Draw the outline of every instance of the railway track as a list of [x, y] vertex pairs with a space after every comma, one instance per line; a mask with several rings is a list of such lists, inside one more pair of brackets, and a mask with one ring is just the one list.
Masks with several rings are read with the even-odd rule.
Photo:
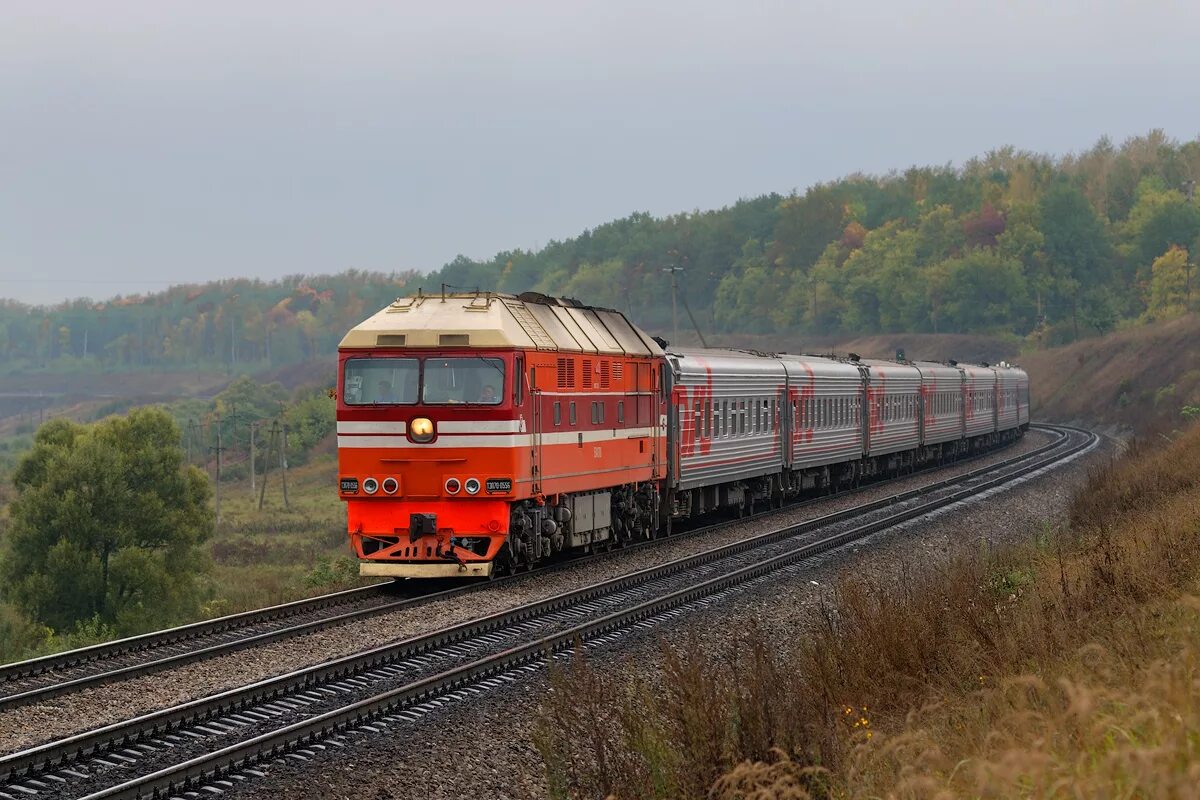
[[[528, 573], [464, 585], [444, 582], [412, 584], [382, 583], [218, 618], [6, 665], [0, 666], [0, 712], [14, 707], [44, 701], [76, 691], [139, 676], [386, 614], [512, 581], [528, 579]], [[757, 519], [859, 491], [847, 491], [789, 503], [782, 509], [764, 510], [754, 515]], [[553, 563], [536, 571], [543, 572], [607, 557], [609, 553], [597, 553]], [[746, 518], [719, 522], [680, 532], [677, 536], [703, 534], [743, 522]], [[661, 539], [629, 545], [622, 552], [657, 544]]]
[[414, 720], [445, 702], [482, 692], [536, 669], [577, 642], [602, 643], [638, 626], [648, 626], [763, 579], [780, 569], [799, 568], [815, 556], [1077, 456], [1098, 441], [1092, 433], [1057, 428], [1058, 439], [1032, 452], [918, 489], [786, 527], [420, 637], [317, 665], [0, 758], [0, 797], [92, 798], [193, 796], [232, 787], [236, 782], [261, 773], [257, 765], [281, 757], [305, 759], [320, 749], [349, 746], [354, 731], [380, 729]]

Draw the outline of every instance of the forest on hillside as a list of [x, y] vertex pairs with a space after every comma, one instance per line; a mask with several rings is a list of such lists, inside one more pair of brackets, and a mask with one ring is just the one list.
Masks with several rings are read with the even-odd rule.
[[680, 294], [706, 333], [793, 333], [830, 337], [900, 331], [1010, 334], [1047, 346], [1107, 332], [1122, 325], [1171, 318], [1195, 307], [1195, 253], [1200, 245], [1200, 210], [1193, 195], [1200, 172], [1200, 139], [1180, 143], [1156, 130], [1118, 145], [1104, 138], [1085, 152], [1057, 158], [1003, 148], [956, 166], [917, 167], [883, 176], [853, 175], [785, 196], [774, 194], [741, 200], [726, 208], [656, 217], [640, 212], [535, 250], [506, 250], [483, 262], [461, 256], [430, 274], [349, 272], [328, 276], [298, 276], [278, 281], [230, 280], [99, 302], [79, 300], [48, 308], [0, 301], [0, 368], [5, 369], [284, 364], [331, 353], [345, 330], [397, 297], [422, 287], [544, 292], [620, 309], [648, 329], [666, 331], [671, 324], [671, 269], [679, 268]]

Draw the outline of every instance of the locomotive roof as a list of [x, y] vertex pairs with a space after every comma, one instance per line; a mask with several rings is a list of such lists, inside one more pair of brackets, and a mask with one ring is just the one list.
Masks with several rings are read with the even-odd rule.
[[404, 348], [510, 348], [638, 356], [662, 356], [662, 350], [652, 338], [633, 324], [620, 311], [587, 306], [571, 299], [550, 297], [535, 293], [516, 295], [488, 292], [422, 294], [400, 298], [350, 330], [338, 346], [343, 349]]

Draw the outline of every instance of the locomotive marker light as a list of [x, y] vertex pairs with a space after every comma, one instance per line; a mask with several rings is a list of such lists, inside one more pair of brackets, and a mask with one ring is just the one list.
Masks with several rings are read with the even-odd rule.
[[448, 494], [457, 494], [461, 489], [461, 482], [456, 478], [450, 478], [445, 481], [445, 489]]
[[409, 431], [411, 439], [415, 442], [420, 443], [426, 443], [432, 440], [434, 435], [434, 424], [429, 418], [423, 417], [419, 417], [412, 420], [409, 426]]
[[396, 493], [399, 487], [398, 481], [393, 477], [389, 477], [384, 479], [382, 486], [384, 492], [390, 495]]
[[470, 478], [465, 481], [465, 489], [468, 494], [473, 495], [477, 494], [480, 491], [481, 485], [478, 479]]

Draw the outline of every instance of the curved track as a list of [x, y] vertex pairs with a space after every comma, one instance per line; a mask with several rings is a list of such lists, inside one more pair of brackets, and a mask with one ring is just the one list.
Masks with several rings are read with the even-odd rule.
[[[489, 581], [382, 583], [218, 618], [24, 661], [0, 666], [0, 711], [45, 700], [87, 688], [118, 681], [369, 618], [528, 577], [525, 573]], [[824, 495], [787, 504], [783, 509], [761, 511], [753, 516], [759, 518], [839, 496], [855, 494], [855, 489], [833, 495]], [[539, 573], [608, 556], [606, 552], [566, 559], [537, 569]], [[674, 536], [703, 534], [743, 522], [745, 518], [685, 529]], [[623, 551], [656, 545], [661, 539], [630, 544]], [[934, 465], [922, 471], [938, 469]], [[892, 497], [880, 502], [893, 502]]]
[[0, 789], [0, 795], [89, 798], [164, 796], [225, 788], [260, 772], [253, 765], [279, 757], [302, 758], [318, 749], [347, 746], [347, 731], [406, 723], [449, 699], [465, 697], [517, 678], [577, 643], [605, 642], [634, 627], [650, 625], [808, 559], [904, 521], [910, 520], [1069, 459], [1096, 445], [1098, 438], [1084, 431], [1057, 429], [1059, 439], [1030, 453], [917, 489], [559, 595], [431, 634], [329, 662], [0, 758], [0, 771], [10, 785]]

